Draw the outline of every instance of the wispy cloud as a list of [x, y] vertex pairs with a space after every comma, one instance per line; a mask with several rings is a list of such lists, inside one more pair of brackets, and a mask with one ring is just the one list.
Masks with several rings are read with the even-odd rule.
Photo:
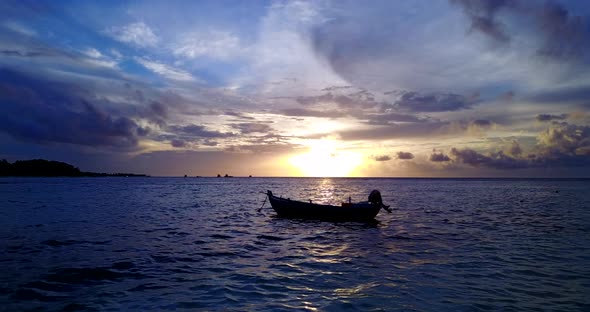
[[94, 48], [87, 48], [86, 50], [82, 51], [86, 56], [93, 58], [99, 58], [103, 57], [102, 53], [96, 49]]
[[29, 27], [25, 26], [22, 24], [14, 21], [8, 20], [1, 25], [5, 28], [25, 36], [37, 36], [37, 32]]
[[245, 53], [249, 53], [240, 41], [239, 37], [228, 31], [211, 31], [207, 32], [195, 32], [184, 35], [180, 41], [172, 47], [173, 54], [179, 56], [191, 59], [193, 58], [206, 57], [225, 60], [232, 57], [241, 56]]
[[154, 61], [139, 57], [135, 57], [135, 61], [142, 65], [146, 68], [158, 74], [163, 76], [168, 79], [179, 81], [196, 81], [195, 77], [192, 76], [189, 72], [179, 69], [173, 67], [156, 61]]
[[155, 46], [160, 40], [159, 38], [148, 25], [143, 22], [135, 22], [137, 23], [132, 23], [125, 26], [117, 27], [115, 26], [108, 28], [106, 32], [111, 35], [114, 39], [126, 43], [130, 43], [142, 47], [148, 47]]

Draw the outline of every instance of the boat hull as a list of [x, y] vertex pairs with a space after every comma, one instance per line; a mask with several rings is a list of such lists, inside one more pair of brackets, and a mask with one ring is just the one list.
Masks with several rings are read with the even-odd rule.
[[271, 192], [268, 196], [271, 205], [279, 217], [285, 218], [318, 220], [333, 221], [349, 221], [366, 222], [374, 220], [380, 210], [380, 206], [369, 203], [358, 203], [339, 206], [317, 204], [281, 198], [273, 196]]

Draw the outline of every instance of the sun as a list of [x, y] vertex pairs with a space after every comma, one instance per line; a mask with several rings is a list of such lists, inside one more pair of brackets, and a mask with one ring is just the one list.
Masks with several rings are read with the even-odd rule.
[[309, 152], [289, 157], [288, 163], [296, 169], [299, 175], [311, 177], [345, 177], [350, 176], [354, 171], [362, 162], [362, 158], [361, 154], [355, 152], [339, 149], [335, 140], [324, 139], [307, 142], [310, 147]]

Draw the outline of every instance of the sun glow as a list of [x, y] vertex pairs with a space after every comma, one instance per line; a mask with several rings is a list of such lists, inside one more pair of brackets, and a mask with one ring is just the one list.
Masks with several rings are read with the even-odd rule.
[[351, 176], [356, 168], [362, 163], [362, 155], [358, 153], [350, 151], [344, 151], [337, 149], [337, 141], [321, 139], [313, 141], [309, 144], [310, 148], [309, 152], [293, 156], [289, 160], [289, 164], [296, 168], [301, 176], [317, 177], [342, 177]]

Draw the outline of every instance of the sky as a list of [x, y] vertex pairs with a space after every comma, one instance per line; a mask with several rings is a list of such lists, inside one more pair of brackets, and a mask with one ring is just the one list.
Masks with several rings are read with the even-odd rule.
[[404, 177], [590, 177], [590, 1], [484, 0], [334, 1], [39, 1], [0, 1], [0, 157], [11, 161], [39, 158], [68, 162], [85, 171], [143, 173], [158, 176], [201, 175]]

